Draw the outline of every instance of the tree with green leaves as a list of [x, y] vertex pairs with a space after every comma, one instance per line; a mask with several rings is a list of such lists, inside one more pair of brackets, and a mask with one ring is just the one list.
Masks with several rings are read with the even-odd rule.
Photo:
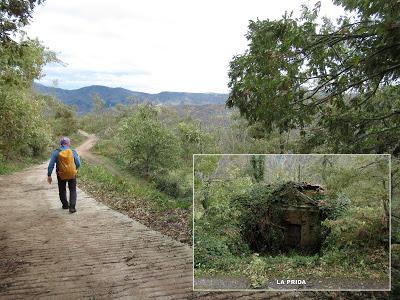
[[398, 82], [400, 73], [400, 2], [395, 0], [374, 1], [356, 0], [334, 0], [335, 4], [342, 6], [347, 13], [338, 19], [337, 24], [324, 17], [320, 26], [318, 17], [320, 2], [312, 9], [303, 6], [302, 15], [298, 19], [287, 13], [279, 20], [251, 21], [247, 35], [249, 47], [244, 54], [236, 56], [231, 62], [229, 75], [231, 92], [227, 103], [228, 107], [238, 107], [240, 111], [252, 124], [259, 123], [268, 131], [277, 130], [282, 133], [295, 129], [300, 131], [302, 142], [301, 151], [311, 151], [315, 149], [322, 151], [351, 152], [400, 152], [398, 141], [394, 137], [400, 133], [398, 124], [400, 115]]
[[180, 138], [184, 154], [186, 160], [191, 161], [192, 159], [192, 155], [198, 153], [205, 153], [210, 150], [213, 142], [211, 134], [201, 128], [201, 123], [189, 120], [187, 122], [183, 121], [178, 124], [178, 134]]
[[44, 99], [33, 93], [32, 88], [33, 80], [41, 77], [43, 67], [47, 62], [57, 61], [55, 54], [44, 47], [38, 40], [22, 37], [18, 40], [15, 35], [21, 32], [21, 28], [29, 23], [35, 4], [39, 4], [44, 1], [13, 1], [1, 1], [0, 6], [0, 128], [0, 160], [2, 156], [8, 159], [22, 156], [24, 157], [39, 156], [46, 150], [51, 140], [51, 129], [43, 114], [46, 103]]
[[252, 167], [252, 173], [253, 177], [256, 182], [262, 182], [264, 179], [264, 165], [265, 155], [252, 155], [250, 159], [251, 169]]
[[13, 159], [21, 156], [21, 155], [29, 157], [34, 156], [39, 156], [46, 148], [50, 143], [50, 129], [43, 115], [43, 102], [33, 97], [31, 93], [14, 89], [1, 89], [5, 86], [1, 86], [0, 91], [0, 160], [2, 155], [7, 159]]
[[66, 105], [58, 100], [52, 96], [44, 95], [39, 96], [42, 98], [45, 105], [44, 109], [43, 109], [45, 117], [51, 125], [53, 135], [58, 137], [63, 136], [68, 136], [74, 133], [78, 130], [78, 121], [76, 115], [76, 111], [71, 107]]
[[0, 3], [0, 39], [1, 43], [11, 41], [11, 36], [19, 31], [20, 28], [29, 24], [32, 17], [33, 10], [36, 4], [40, 5], [45, 0], [2, 0]]
[[93, 113], [98, 116], [99, 114], [103, 113], [105, 108], [106, 104], [103, 98], [97, 93], [95, 93], [92, 97], [92, 113]]
[[4, 86], [14, 87], [18, 89], [25, 88], [31, 88], [34, 79], [39, 79], [42, 75], [42, 70], [45, 64], [52, 62], [59, 62], [54, 52], [50, 51], [36, 39], [23, 39], [18, 43], [15, 42], [0, 44], [0, 85]]
[[5, 0], [0, 2], [0, 170], [5, 160], [11, 161], [15, 159], [23, 160], [43, 155], [52, 143], [52, 139], [56, 136], [70, 134], [76, 131], [77, 125], [74, 111], [51, 97], [39, 95], [32, 91], [33, 80], [41, 78], [43, 67], [50, 62], [59, 62], [54, 52], [50, 51], [36, 39], [27, 38], [22, 28], [30, 23], [34, 7], [45, 1], [39, 0]]
[[179, 159], [181, 152], [179, 141], [172, 131], [165, 127], [162, 122], [158, 119], [157, 111], [151, 104], [143, 104], [138, 106], [138, 110], [130, 117], [122, 121], [119, 131], [119, 139], [121, 143], [123, 156], [128, 165], [133, 169], [140, 172], [143, 176], [148, 177], [158, 172], [176, 168], [179, 164]]

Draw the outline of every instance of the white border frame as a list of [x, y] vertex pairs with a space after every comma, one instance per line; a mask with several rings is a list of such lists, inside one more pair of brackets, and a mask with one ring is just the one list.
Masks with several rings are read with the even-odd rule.
[[[385, 291], [390, 292], [392, 284], [391, 283], [391, 245], [392, 225], [391, 220], [392, 216], [391, 211], [392, 192], [391, 177], [392, 167], [390, 154], [334, 154], [330, 153], [320, 154], [271, 154], [267, 153], [263, 154], [259, 153], [237, 154], [223, 154], [213, 153], [211, 154], [193, 154], [192, 157], [192, 246], [192, 288], [193, 292], [275, 292], [291, 292], [296, 291], [305, 292], [309, 291], [340, 292], [345, 292], [349, 291], [356, 292]], [[195, 156], [248, 156], [251, 155], [279, 156], [285, 155], [296, 156], [322, 156], [327, 155], [336, 156], [340, 156], [344, 155], [349, 156], [387, 156], [389, 169], [388, 172], [388, 177], [389, 213], [389, 266], [388, 264], [389, 274], [388, 289], [310, 289], [304, 288], [282, 289], [195, 289], [194, 260], [194, 246], [195, 248], [194, 237], [195, 233], [194, 228], [194, 216], [195, 211], [194, 204], [194, 198], [195, 194], [194, 185], [194, 170]]]

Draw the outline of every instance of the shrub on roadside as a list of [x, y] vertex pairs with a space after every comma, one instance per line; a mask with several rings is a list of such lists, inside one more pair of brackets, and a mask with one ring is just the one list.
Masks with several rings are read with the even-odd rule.
[[122, 122], [118, 135], [122, 154], [126, 164], [132, 169], [147, 178], [153, 173], [175, 169], [179, 166], [181, 149], [177, 138], [172, 131], [165, 126], [159, 119], [155, 108], [148, 104], [139, 105], [137, 112]]
[[174, 171], [164, 172], [152, 174], [151, 179], [154, 183], [157, 189], [173, 197], [178, 198], [190, 198], [191, 202], [192, 191], [191, 176], [188, 176], [186, 170], [172, 170]]
[[153, 175], [151, 179], [155, 184], [157, 189], [171, 196], [176, 198], [182, 195], [182, 190], [179, 182], [177, 178], [167, 173], [168, 174], [157, 175]]
[[326, 239], [325, 244], [328, 248], [351, 249], [364, 249], [367, 247], [383, 246], [388, 245], [388, 241], [382, 240], [381, 236], [388, 236], [388, 233], [383, 235], [385, 229], [382, 223], [382, 216], [376, 213], [376, 208], [368, 207], [360, 208], [362, 207], [351, 207], [339, 218], [334, 220], [328, 219], [322, 223], [329, 232], [329, 234]]

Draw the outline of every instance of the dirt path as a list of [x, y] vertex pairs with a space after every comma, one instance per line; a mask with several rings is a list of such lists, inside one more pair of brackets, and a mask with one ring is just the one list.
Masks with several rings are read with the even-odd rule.
[[90, 151], [91, 148], [95, 145], [98, 140], [98, 139], [95, 134], [90, 134], [82, 130], [78, 130], [79, 133], [87, 138], [85, 142], [80, 145], [77, 149], [78, 150], [80, 155], [83, 156], [87, 157], [89, 160], [90, 158], [92, 159], [95, 157]]
[[[0, 177], [0, 299], [38, 298], [77, 299], [81, 298], [98, 299], [123, 298], [136, 299], [186, 299], [191, 297], [192, 281], [192, 252], [191, 248], [149, 229], [120, 213], [116, 212], [85, 194], [82, 190], [78, 189], [77, 213], [71, 214], [61, 209], [56, 182], [51, 185], [46, 184], [46, 163], [12, 175]], [[83, 157], [90, 158], [89, 148], [97, 141], [92, 135], [78, 150]]]
[[121, 172], [115, 168], [112, 164], [108, 163], [103, 159], [100, 157], [94, 154], [90, 151], [94, 145], [95, 145], [98, 140], [97, 136], [93, 134], [86, 133], [85, 131], [79, 129], [79, 133], [87, 138], [87, 140], [78, 147], [77, 148], [79, 155], [91, 163], [104, 166], [105, 167], [114, 175], [121, 175]]

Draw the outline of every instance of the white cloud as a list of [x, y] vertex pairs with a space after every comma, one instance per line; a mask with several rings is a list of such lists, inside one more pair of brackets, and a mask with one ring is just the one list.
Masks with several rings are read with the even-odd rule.
[[[300, 4], [298, 0], [275, 1], [257, 0], [238, 1], [220, 0], [187, 1], [181, 0], [149, 0], [145, 1], [133, 0], [87, 0], [83, 1], [73, 0], [66, 1], [49, 0], [36, 8], [32, 24], [26, 29], [31, 37], [38, 37], [44, 44], [57, 53], [60, 59], [67, 63], [66, 67], [48, 66], [45, 70], [46, 75], [41, 81], [45, 83], [49, 83], [58, 78], [59, 86], [65, 88], [77, 88], [92, 84], [100, 84], [114, 87], [118, 86], [146, 92], [158, 92], [166, 90], [197, 92], [228, 92], [228, 65], [233, 56], [243, 52], [247, 44], [245, 37], [249, 20], [281, 17], [285, 10], [299, 10]], [[329, 0], [324, 0], [322, 4], [322, 13], [335, 18], [341, 10], [333, 6]]]

